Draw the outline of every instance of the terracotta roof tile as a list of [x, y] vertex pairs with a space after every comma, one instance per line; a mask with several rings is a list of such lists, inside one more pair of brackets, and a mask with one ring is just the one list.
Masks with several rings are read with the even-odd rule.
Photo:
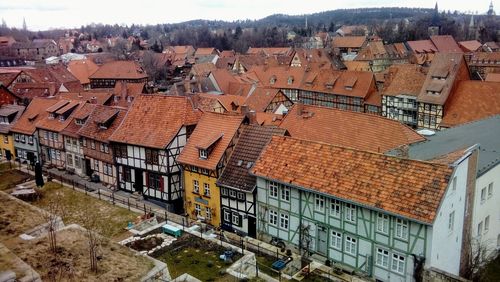
[[[46, 110], [49, 113], [56, 113], [57, 115], [53, 118], [49, 118], [48, 114], [45, 118], [43, 118], [38, 120], [36, 124], [36, 128], [38, 128], [56, 132], [61, 132], [72, 122], [74, 113], [78, 111], [86, 103], [81, 101], [59, 100], [61, 104], [56, 107], [52, 107]], [[64, 120], [62, 122], [59, 118], [59, 115], [63, 114], [69, 112]], [[68, 103], [62, 104], [63, 101]]]
[[415, 52], [418, 53], [433, 53], [438, 52], [438, 49], [431, 40], [419, 40], [417, 41], [407, 41], [408, 46]]
[[30, 103], [21, 117], [11, 129], [11, 131], [24, 134], [32, 135], [35, 131], [37, 122], [43, 119], [46, 119], [48, 115], [47, 109], [59, 101], [53, 98], [46, 98], [36, 97]]
[[190, 100], [185, 97], [181, 97], [161, 95], [140, 95], [133, 102], [124, 120], [118, 129], [110, 136], [110, 141], [147, 147], [163, 149], [169, 144], [176, 135], [182, 126], [193, 125], [197, 123], [201, 113], [199, 110], [194, 109]]
[[95, 103], [102, 105], [108, 102], [112, 96], [112, 93], [107, 91], [81, 91], [81, 92], [74, 93], [76, 92], [60, 93], [57, 97], [60, 99], [66, 99], [82, 101], [93, 103], [95, 97]]
[[318, 142], [309, 141], [286, 137], [274, 136], [269, 144], [258, 159], [251, 173], [257, 176], [287, 184], [311, 191], [318, 192], [374, 209], [381, 210], [430, 225], [434, 222], [438, 209], [454, 170], [446, 165], [390, 157], [379, 154], [349, 149]]
[[[243, 121], [244, 117], [239, 115], [231, 115], [206, 112], [202, 116], [184, 148], [179, 156], [177, 160], [178, 162], [212, 170], [215, 170], [224, 153]], [[207, 146], [212, 146], [207, 159], [201, 159], [199, 156], [199, 149], [206, 149]]]
[[461, 53], [463, 52], [461, 48], [458, 45], [454, 38], [450, 35], [437, 35], [435, 36], [430, 36], [431, 40], [433, 43], [437, 48], [439, 52], [448, 53]]
[[268, 113], [260, 112], [256, 112], [256, 119], [258, 124], [264, 126], [279, 126], [281, 123], [284, 117], [280, 114]]
[[[286, 129], [292, 137], [328, 143], [363, 150], [375, 152], [384, 152], [397, 147], [425, 140], [423, 137], [410, 128], [397, 121], [374, 115], [323, 107], [295, 104], [281, 123], [280, 127]], [[302, 114], [299, 115], [299, 110], [302, 106]]]
[[403, 64], [401, 65], [394, 65], [389, 68], [388, 71], [387, 79], [384, 86], [383, 95], [391, 96], [404, 95], [408, 95], [417, 97], [419, 94], [426, 78], [426, 74], [423, 68], [418, 65], [408, 64]]
[[83, 59], [85, 60], [74, 60], [69, 62], [67, 67], [70, 72], [79, 80], [81, 84], [86, 84], [90, 83], [89, 77], [94, 73], [96, 72], [99, 67], [92, 61], [88, 59]]
[[79, 136], [77, 132], [82, 128], [82, 125], [76, 123], [74, 119], [84, 119], [88, 117], [92, 112], [97, 105], [93, 104], [85, 103], [84, 105], [75, 111], [72, 115], [71, 121], [70, 122], [66, 128], [60, 132], [64, 135], [67, 135], [76, 138], [80, 137]]
[[273, 135], [279, 135], [283, 136], [285, 134], [285, 130], [277, 127], [265, 127], [257, 125], [244, 125], [241, 134], [232, 154], [222, 174], [217, 181], [218, 185], [239, 189], [246, 191], [250, 191], [254, 190], [256, 178], [252, 175], [249, 172], [255, 162]]
[[[127, 110], [123, 109], [110, 107], [111, 106], [96, 105], [95, 108], [89, 116], [86, 123], [84, 124], [78, 132], [78, 134], [84, 137], [97, 140], [103, 142], [108, 142], [110, 137], [113, 133], [120, 125], [125, 117]], [[108, 117], [113, 116], [114, 120], [111, 121], [111, 125], [105, 129], [99, 126], [99, 121], [102, 121], [103, 117], [104, 116]]]
[[347, 36], [341, 37], [343, 36], [338, 36], [333, 38], [332, 42], [332, 46], [335, 48], [360, 48], [365, 44], [366, 40], [366, 36]]
[[0, 106], [0, 116], [9, 117], [10, 117], [10, 122], [7, 124], [0, 123], [0, 133], [7, 134], [8, 134], [10, 130], [16, 123], [19, 120], [25, 109], [25, 107], [20, 105], [14, 105], [7, 104]]
[[468, 41], [462, 41], [458, 42], [459, 46], [461, 47], [464, 52], [475, 52], [479, 50], [482, 46], [482, 45], [479, 41], [475, 40], [472, 40]]
[[463, 81], [459, 83], [457, 88], [450, 99], [445, 108], [443, 120], [440, 125], [444, 127], [451, 127], [477, 120], [500, 114], [500, 82], [467, 81]]
[[264, 112], [269, 105], [272, 101], [278, 94], [283, 93], [278, 89], [258, 87], [250, 93], [245, 102], [251, 110], [255, 110], [257, 112]]
[[500, 73], [488, 73], [486, 76], [485, 81], [494, 82], [500, 82]]
[[114, 62], [109, 62], [99, 67], [99, 69], [91, 75], [90, 74], [89, 79], [138, 79], [147, 78], [147, 74], [137, 62], [131, 61], [112, 61]]

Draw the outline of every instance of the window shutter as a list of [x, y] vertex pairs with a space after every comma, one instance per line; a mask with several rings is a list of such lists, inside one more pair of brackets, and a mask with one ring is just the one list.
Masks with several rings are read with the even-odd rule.
[[147, 171], [145, 173], [144, 171], [146, 182], [146, 187], [149, 188], [149, 175]]
[[238, 215], [239, 219], [238, 223], [238, 227], [241, 227], [242, 225], [242, 216], [240, 215]]

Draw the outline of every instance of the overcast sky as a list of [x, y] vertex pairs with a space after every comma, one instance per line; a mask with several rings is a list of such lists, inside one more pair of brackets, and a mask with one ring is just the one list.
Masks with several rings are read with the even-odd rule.
[[[283, 0], [182, 0], [178, 1], [152, 0], [87, 0], [83, 1], [67, 0], [0, 0], [0, 18], [3, 18], [9, 27], [22, 27], [23, 17], [26, 18], [28, 29], [35, 30], [63, 27], [79, 27], [90, 23], [123, 24], [144, 24], [173, 23], [196, 19], [211, 19], [230, 20], [259, 19], [272, 14], [279, 13], [297, 15], [344, 8], [377, 7], [395, 7], [399, 6], [433, 8], [436, 0]], [[438, 5], [440, 10], [447, 10], [472, 11], [484, 14], [488, 9], [491, 0], [476, 0], [472, 1], [456, 0], [439, 0]]]

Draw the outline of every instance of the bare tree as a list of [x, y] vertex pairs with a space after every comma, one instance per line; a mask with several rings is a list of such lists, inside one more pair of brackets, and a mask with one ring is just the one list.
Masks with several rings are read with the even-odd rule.
[[87, 238], [87, 242], [89, 249], [89, 258], [90, 268], [94, 273], [98, 273], [98, 251], [103, 238], [100, 234], [104, 229], [103, 222], [101, 219], [101, 215], [99, 210], [94, 208], [88, 203], [83, 203], [81, 211], [79, 214], [79, 220], [82, 226], [86, 229], [85, 234]]
[[467, 259], [463, 268], [463, 273], [460, 275], [468, 279], [475, 280], [479, 279], [482, 273], [481, 268], [494, 258], [490, 254], [492, 250], [488, 250], [488, 243], [480, 240], [479, 238], [473, 238], [470, 236], [466, 236], [468, 237], [463, 239], [466, 241], [467, 246], [466, 251], [468, 252]]
[[63, 225], [62, 221], [62, 217], [66, 214], [66, 207], [59, 197], [54, 198], [49, 200], [49, 202], [42, 208], [47, 212], [42, 212], [40, 215], [45, 223], [45, 228], [48, 234], [49, 242], [49, 250], [55, 255], [57, 255], [57, 232], [59, 228]]

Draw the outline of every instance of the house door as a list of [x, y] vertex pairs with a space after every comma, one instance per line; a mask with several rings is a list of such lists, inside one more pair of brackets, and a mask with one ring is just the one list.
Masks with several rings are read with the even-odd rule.
[[90, 177], [92, 175], [92, 171], [91, 166], [90, 159], [85, 159], [85, 171], [86, 175]]
[[248, 221], [248, 236], [253, 237], [251, 238], [256, 238], [256, 219], [254, 217], [250, 216], [249, 215], [247, 219]]
[[134, 169], [134, 177], [135, 175], [134, 182], [134, 187], [135, 191], [136, 191], [142, 194], [143, 192], [143, 170], [139, 169]]
[[317, 252], [322, 255], [326, 255], [327, 253], [327, 235], [326, 228], [323, 226], [318, 226], [317, 229]]

